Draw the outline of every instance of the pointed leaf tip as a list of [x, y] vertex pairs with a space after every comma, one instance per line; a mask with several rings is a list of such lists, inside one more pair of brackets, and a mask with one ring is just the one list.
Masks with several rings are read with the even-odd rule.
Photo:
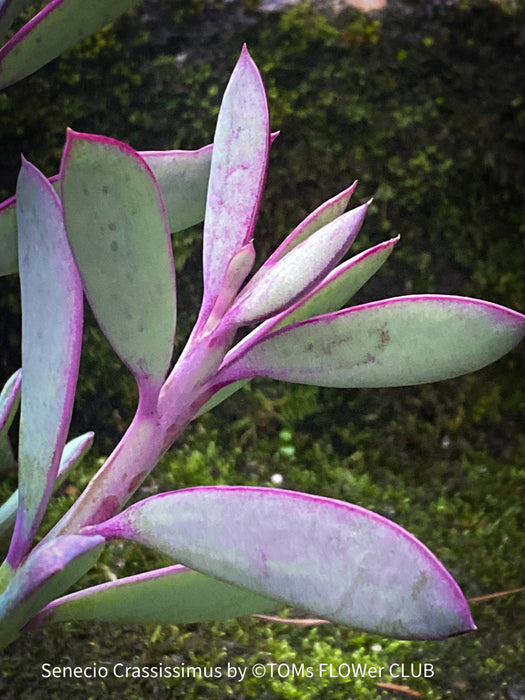
[[361, 252], [332, 270], [315, 289], [293, 306], [288, 313], [284, 312], [273, 329], [312, 318], [316, 316], [337, 311], [344, 307], [355, 293], [378, 271], [390, 255], [394, 246], [400, 238], [396, 237]]
[[203, 264], [204, 282], [204, 295], [201, 313], [201, 321], [207, 319], [221, 290], [229, 263], [238, 250], [252, 238], [265, 179], [270, 141], [269, 114], [263, 83], [257, 67], [247, 52], [243, 49], [225, 90], [216, 127], [208, 188], [204, 226]]
[[[150, 168], [160, 188], [166, 208], [171, 233], [178, 232], [203, 221], [204, 217], [212, 151], [212, 143], [196, 150], [143, 151], [138, 153]], [[0, 276], [17, 272], [18, 268], [16, 237], [16, 197], [11, 197], [0, 203]], [[60, 185], [59, 176], [49, 178], [57, 192]], [[82, 134], [71, 129], [66, 129], [66, 144], [68, 139], [68, 132], [72, 132], [71, 136]], [[277, 137], [279, 132], [273, 132], [270, 136], [271, 144]]]
[[242, 291], [230, 312], [231, 319], [238, 324], [246, 324], [261, 320], [292, 304], [318, 285], [334, 265], [339, 262], [355, 239], [363, 222], [368, 206], [368, 202], [340, 216], [316, 231], [267, 268], [254, 282], [254, 280]]
[[328, 314], [288, 326], [271, 334], [236, 357], [221, 379], [231, 381], [259, 376], [266, 376], [285, 381], [344, 388], [404, 386], [448, 379], [477, 370], [498, 359], [518, 344], [525, 333], [525, 316], [502, 306], [475, 299], [442, 295], [414, 295], [383, 300]]
[[356, 180], [349, 186], [319, 206], [312, 212], [297, 226], [292, 231], [269, 257], [253, 277], [248, 286], [251, 286], [255, 284], [265, 273], [268, 268], [272, 266], [298, 245], [319, 229], [334, 220], [344, 212], [347, 206], [351, 196], [357, 187], [358, 181]]
[[472, 630], [473, 623], [466, 601], [457, 584], [433, 554], [409, 533], [385, 518], [352, 504], [302, 493], [270, 488], [221, 486], [195, 488], [159, 495], [135, 504], [111, 520], [88, 530], [110, 538], [125, 537], [157, 549], [192, 568], [265, 596], [301, 607], [321, 617], [389, 636], [408, 639], [437, 639]]

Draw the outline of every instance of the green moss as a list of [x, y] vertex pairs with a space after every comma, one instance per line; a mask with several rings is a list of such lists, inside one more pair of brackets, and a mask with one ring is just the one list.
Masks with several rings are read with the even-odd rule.
[[[464, 293], [525, 310], [523, 226], [525, 197], [523, 69], [524, 11], [485, 2], [462, 2], [428, 16], [418, 1], [407, 15], [389, 11], [375, 18], [350, 10], [328, 20], [306, 2], [284, 13], [258, 14], [252, 1], [240, 4], [166, 1], [156, 23], [138, 6], [115, 24], [0, 96], [0, 146], [4, 168], [0, 185], [6, 195], [13, 191], [20, 151], [50, 174], [57, 171], [65, 127], [108, 134], [140, 148], [195, 148], [211, 141], [223, 88], [244, 39], [261, 69], [269, 96], [273, 128], [282, 130], [272, 149], [269, 178], [255, 239], [261, 259], [283, 236], [315, 206], [359, 177], [358, 202], [375, 195], [374, 205], [354, 251], [401, 232], [402, 238], [389, 262], [358, 296], [355, 302], [413, 291]], [[283, 475], [283, 486], [355, 502], [390, 517], [420, 537], [449, 568], [469, 597], [522, 587], [525, 444], [523, 433], [525, 406], [521, 382], [523, 349], [471, 377], [430, 386], [357, 392], [255, 382], [194, 424], [148, 479], [137, 496], [198, 484], [227, 483], [270, 485], [274, 472]], [[282, 663], [317, 667], [321, 663], [433, 663], [433, 678], [386, 679], [408, 685], [426, 698], [500, 698], [525, 677], [525, 596], [513, 595], [471, 605], [479, 631], [471, 635], [436, 643], [407, 643], [384, 640], [330, 624], [311, 629], [249, 619], [221, 624], [134, 628], [81, 624], [32, 631], [5, 652], [0, 679], [0, 692], [5, 698], [57, 697], [143, 696], [276, 698], [379, 698], [382, 694], [374, 679], [250, 677], [240, 685], [231, 679], [195, 680], [41, 679], [39, 664], [78, 665], [121, 661], [141, 666]], [[128, 423], [136, 398], [135, 386], [88, 317], [73, 433], [96, 429], [95, 450], [52, 503], [44, 531], [66, 510]], [[200, 294], [200, 232], [194, 228], [174, 240], [180, 312], [178, 347], [189, 331]], [[0, 289], [1, 374], [5, 379], [20, 364], [17, 280], [2, 278]], [[137, 547], [113, 544], [83, 583], [91, 584], [168, 563]], [[9, 472], [3, 495], [15, 486], [15, 475]]]

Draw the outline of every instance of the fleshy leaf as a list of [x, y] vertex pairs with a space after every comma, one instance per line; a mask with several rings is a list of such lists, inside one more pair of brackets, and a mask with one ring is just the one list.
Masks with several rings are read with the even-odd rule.
[[314, 289], [303, 299], [296, 304], [289, 313], [285, 313], [276, 327], [277, 328], [341, 309], [349, 300], [378, 270], [388, 258], [398, 238], [394, 238], [364, 251], [338, 266]]
[[89, 0], [53, 0], [6, 43], [0, 51], [0, 89], [5, 87], [31, 74], [72, 46], [82, 39], [90, 35], [113, 20], [135, 4], [138, 0]]
[[244, 588], [231, 585], [181, 566], [177, 565], [103, 584], [71, 594], [50, 603], [31, 623], [77, 620], [94, 620], [127, 624], [185, 624], [206, 621], [223, 620], [276, 609], [279, 605], [275, 601], [253, 593]]
[[13, 463], [12, 452], [8, 436], [8, 431], [17, 412], [20, 400], [21, 384], [21, 370], [17, 370], [8, 380], [4, 386], [0, 395], [0, 471], [8, 467]]
[[240, 248], [231, 260], [228, 266], [224, 277], [222, 286], [209, 316], [205, 327], [206, 331], [216, 327], [223, 317], [253, 266], [256, 256], [254, 247], [251, 241]]
[[491, 303], [462, 297], [433, 295], [399, 297], [371, 303], [318, 317], [286, 327], [270, 334], [244, 353], [240, 352], [218, 377], [221, 382], [264, 376], [291, 382], [338, 387], [377, 387], [402, 386], [444, 380], [477, 370], [498, 359], [518, 344], [525, 333], [525, 315]]
[[43, 543], [35, 548], [14, 575], [0, 599], [0, 648], [8, 644], [16, 638], [20, 630], [39, 610], [65, 591], [96, 562], [104, 544], [104, 538], [96, 536], [68, 535]]
[[160, 189], [167, 213], [170, 231], [174, 233], [199, 223], [204, 219], [206, 195], [209, 178], [212, 150], [211, 144], [200, 149], [192, 151], [177, 150], [167, 151], [150, 151], [138, 152], [151, 169]]
[[61, 172], [64, 215], [68, 237], [80, 272], [87, 297], [99, 324], [118, 355], [134, 374], [141, 389], [156, 393], [165, 377], [172, 355], [175, 329], [176, 309], [175, 275], [169, 230], [162, 198], [151, 170], [135, 151], [123, 143], [104, 137], [78, 133], [69, 131], [64, 153]]
[[[144, 151], [139, 153], [151, 169], [159, 186], [166, 208], [170, 230], [174, 233], [201, 222], [204, 217], [207, 188], [211, 161], [212, 144], [194, 151], [175, 150], [167, 151]], [[16, 239], [17, 235], [16, 218], [16, 197], [11, 197], [0, 204], [0, 276], [15, 273], [18, 269], [17, 248]], [[60, 185], [59, 176], [57, 175], [49, 179], [58, 193]]]
[[[88, 432], [70, 441], [65, 445], [56, 479], [53, 485], [54, 492], [63, 482], [66, 477], [68, 472], [80, 462], [92, 446], [94, 434], [93, 432]], [[0, 509], [0, 539], [9, 531], [15, 520], [18, 503], [19, 493], [17, 488], [11, 495], [8, 500], [4, 502]]]
[[111, 538], [125, 537], [157, 549], [191, 568], [268, 597], [301, 607], [325, 618], [385, 635], [410, 639], [440, 638], [474, 629], [466, 601], [456, 583], [431, 552], [407, 532], [387, 519], [357, 506], [340, 501], [278, 489], [218, 486], [193, 488], [152, 497], [136, 504], [106, 523], [84, 530]]
[[23, 160], [17, 188], [20, 275], [22, 302], [22, 364], [23, 372], [19, 448], [19, 484], [20, 494], [17, 521], [8, 560], [12, 566], [25, 554], [40, 522], [54, 483], [70, 423], [79, 363], [82, 334], [83, 308], [81, 283], [65, 234], [60, 201], [47, 179], [32, 165]]
[[346, 208], [351, 196], [355, 190], [357, 185], [357, 180], [352, 185], [339, 193], [319, 206], [311, 213], [297, 226], [292, 231], [269, 257], [255, 274], [250, 282], [250, 285], [255, 284], [266, 272], [268, 268], [272, 266], [298, 245], [318, 230], [342, 215]]
[[281, 258], [272, 266], [268, 267], [264, 275], [258, 279], [257, 283], [248, 285], [236, 299], [227, 315], [237, 324], [246, 324], [266, 318], [293, 303], [316, 286], [345, 254], [357, 235], [364, 219], [368, 207], [367, 203], [342, 215], [319, 229]]
[[268, 110], [264, 88], [257, 68], [244, 47], [224, 94], [215, 134], [205, 215], [203, 253], [204, 295], [201, 320], [205, 321], [212, 309], [223, 284], [227, 268], [234, 255], [251, 240], [263, 188], [267, 164], [270, 139]]
[[[138, 152], [152, 170], [161, 192], [166, 208], [170, 230], [174, 233], [199, 223], [203, 220], [204, 216], [211, 160], [212, 148], [211, 144], [200, 149], [191, 151], [181, 150], [157, 151], [144, 151]], [[12, 197], [0, 203], [0, 276], [16, 273], [18, 269], [16, 211], [16, 197]], [[59, 176], [55, 175], [49, 179], [58, 193], [60, 185]], [[278, 131], [270, 135], [272, 140], [277, 136]]]

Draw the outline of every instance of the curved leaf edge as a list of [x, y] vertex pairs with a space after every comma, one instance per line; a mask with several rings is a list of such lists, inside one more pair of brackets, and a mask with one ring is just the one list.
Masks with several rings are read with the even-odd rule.
[[[505, 317], [515, 326], [522, 329], [521, 338], [525, 335], [525, 314], [496, 303], [466, 296], [438, 294], [421, 294], [417, 295], [404, 295], [378, 300], [320, 315], [302, 321], [298, 321], [272, 330], [275, 325], [274, 320], [284, 318], [284, 313], [269, 319], [253, 331], [253, 339], [248, 335], [228, 353], [222, 367], [215, 378], [217, 386], [221, 388], [233, 382], [248, 381], [258, 376], [267, 376], [283, 381], [290, 381], [250, 367], [242, 367], [242, 359], [259, 345], [300, 328], [306, 328], [311, 324], [330, 321], [342, 317], [349, 316], [377, 308], [383, 308], [391, 305], [406, 304], [412, 304], [420, 302], [453, 303], [471, 305], [487, 311], [500, 319]], [[521, 342], [517, 340], [514, 346]]]
[[[420, 554], [439, 575], [448, 587], [450, 597], [462, 620], [461, 627], [449, 632], [446, 636], [456, 636], [476, 629], [465, 598], [458, 584], [450, 573], [431, 551], [431, 550], [407, 530], [385, 517], [358, 505], [336, 499], [295, 491], [270, 487], [260, 487], [218, 485], [220, 486], [198, 486], [155, 495], [134, 504], [116, 516], [102, 523], [84, 528], [80, 533], [88, 535], [102, 535], [106, 540], [119, 539], [127, 539], [140, 542], [140, 532], [133, 527], [133, 511], [138, 511], [146, 504], [151, 504], [160, 499], [192, 493], [220, 492], [227, 493], [255, 494], [264, 497], [265, 495], [290, 498], [309, 502], [315, 505], [341, 509], [371, 521], [378, 525], [391, 531], [394, 535], [403, 539]], [[313, 608], [305, 608], [300, 602], [291, 600], [285, 595], [280, 596], [272, 594], [272, 598], [280, 604], [297, 605], [314, 614], [319, 613]], [[385, 635], [406, 639], [441, 639], [445, 636], [408, 635]], [[202, 573], [209, 576], [215, 576], [212, 572], [202, 569]], [[330, 615], [323, 616], [330, 621], [341, 622], [341, 620], [331, 619]], [[239, 584], [225, 579], [220, 579], [230, 584], [239, 586]], [[265, 594], [253, 587], [253, 592], [259, 595]], [[379, 633], [377, 629], [371, 627], [370, 632]], [[361, 629], [368, 629], [362, 625]]]
[[[230, 584], [178, 564], [126, 577], [87, 588], [56, 599], [43, 608], [26, 626], [25, 631], [41, 623], [51, 624], [64, 621], [87, 620], [133, 624], [186, 624], [235, 618], [276, 609], [280, 606], [276, 601], [254, 593], [245, 588]], [[153, 607], [148, 600], [141, 611], [141, 595], [155, 596], [155, 603]], [[200, 610], [196, 597], [207, 601]], [[159, 600], [156, 596], [165, 598], [167, 591], [171, 600]], [[126, 595], [132, 596], [132, 602], [126, 603]], [[133, 608], [132, 612], [126, 611], [126, 605]], [[122, 595], [120, 607], [118, 597]], [[158, 606], [158, 612], [151, 609]]]

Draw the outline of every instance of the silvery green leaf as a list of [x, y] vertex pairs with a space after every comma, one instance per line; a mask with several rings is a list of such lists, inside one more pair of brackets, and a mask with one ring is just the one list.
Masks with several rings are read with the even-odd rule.
[[138, 153], [125, 144], [106, 137], [69, 132], [61, 166], [62, 196], [67, 233], [76, 263], [79, 269], [86, 295], [99, 324], [116, 352], [136, 377], [140, 390], [154, 395], [160, 388], [169, 366], [173, 349], [176, 315], [175, 275], [169, 228], [161, 193], [150, 169]]
[[275, 329], [314, 317], [319, 315], [333, 312], [342, 308], [352, 297], [380, 268], [388, 258], [398, 238], [395, 238], [363, 251], [335, 268], [324, 278], [322, 282], [305, 297], [295, 304], [290, 311], [282, 314]]
[[343, 214], [347, 206], [351, 196], [355, 190], [357, 185], [357, 180], [352, 185], [323, 203], [312, 212], [297, 226], [292, 231], [264, 263], [261, 267], [254, 275], [250, 283], [254, 283], [265, 274], [267, 268], [272, 266], [285, 255], [319, 229], [326, 225]]
[[227, 315], [230, 320], [237, 325], [247, 324], [267, 318], [298, 300], [318, 285], [332, 268], [339, 262], [355, 239], [363, 222], [369, 202], [340, 216], [316, 231], [267, 268], [264, 274], [244, 289], [233, 303]]
[[14, 460], [8, 435], [8, 432], [19, 406], [21, 389], [21, 370], [17, 370], [8, 380], [4, 386], [0, 394], [0, 471], [4, 470], [12, 465]]
[[77, 620], [93, 620], [126, 624], [152, 624], [174, 625], [207, 621], [224, 620], [274, 609], [279, 606], [275, 601], [253, 593], [247, 589], [235, 586], [177, 565], [117, 580], [79, 591], [51, 602], [31, 623]]
[[215, 304], [222, 287], [228, 266], [237, 252], [251, 240], [255, 224], [265, 178], [270, 141], [268, 108], [264, 89], [259, 72], [245, 46], [225, 91], [218, 119], [214, 141], [204, 225], [203, 260], [204, 294], [201, 318], [204, 322]]
[[215, 486], [192, 488], [151, 497], [134, 505], [110, 520], [83, 531], [109, 538], [127, 538], [158, 550], [191, 568], [264, 596], [301, 607], [324, 618], [385, 635], [408, 639], [437, 639], [474, 629], [468, 606], [457, 584], [431, 552], [409, 533], [385, 518], [352, 504], [302, 493], [266, 488]]
[[8, 430], [17, 411], [20, 403], [21, 381], [21, 370], [19, 369], [7, 380], [0, 394], [0, 438]]
[[17, 187], [18, 241], [22, 306], [22, 387], [19, 450], [19, 503], [16, 525], [8, 557], [9, 563], [14, 567], [26, 553], [38, 526], [52, 490], [69, 427], [78, 372], [82, 336], [83, 306], [81, 282], [65, 234], [60, 201], [47, 179], [30, 163], [23, 161]]
[[377, 387], [400, 386], [432, 382], [459, 376], [479, 369], [501, 357], [519, 343], [525, 332], [525, 315], [491, 303], [469, 298], [440, 295], [421, 295], [387, 299], [320, 316], [282, 328], [265, 336], [256, 344], [247, 344], [247, 350], [238, 352], [233, 360], [217, 376], [224, 383], [261, 375], [285, 381], [335, 387]]
[[[205, 205], [211, 158], [212, 146], [208, 145], [200, 149], [192, 151], [177, 150], [161, 151], [144, 151], [138, 153], [151, 169], [159, 186], [166, 208], [170, 230], [174, 233], [201, 222], [204, 217]], [[0, 204], [0, 276], [15, 273], [18, 269], [17, 248], [16, 239], [17, 235], [16, 220], [16, 197], [11, 197]], [[53, 176], [50, 181], [57, 192], [60, 186], [59, 176]]]

